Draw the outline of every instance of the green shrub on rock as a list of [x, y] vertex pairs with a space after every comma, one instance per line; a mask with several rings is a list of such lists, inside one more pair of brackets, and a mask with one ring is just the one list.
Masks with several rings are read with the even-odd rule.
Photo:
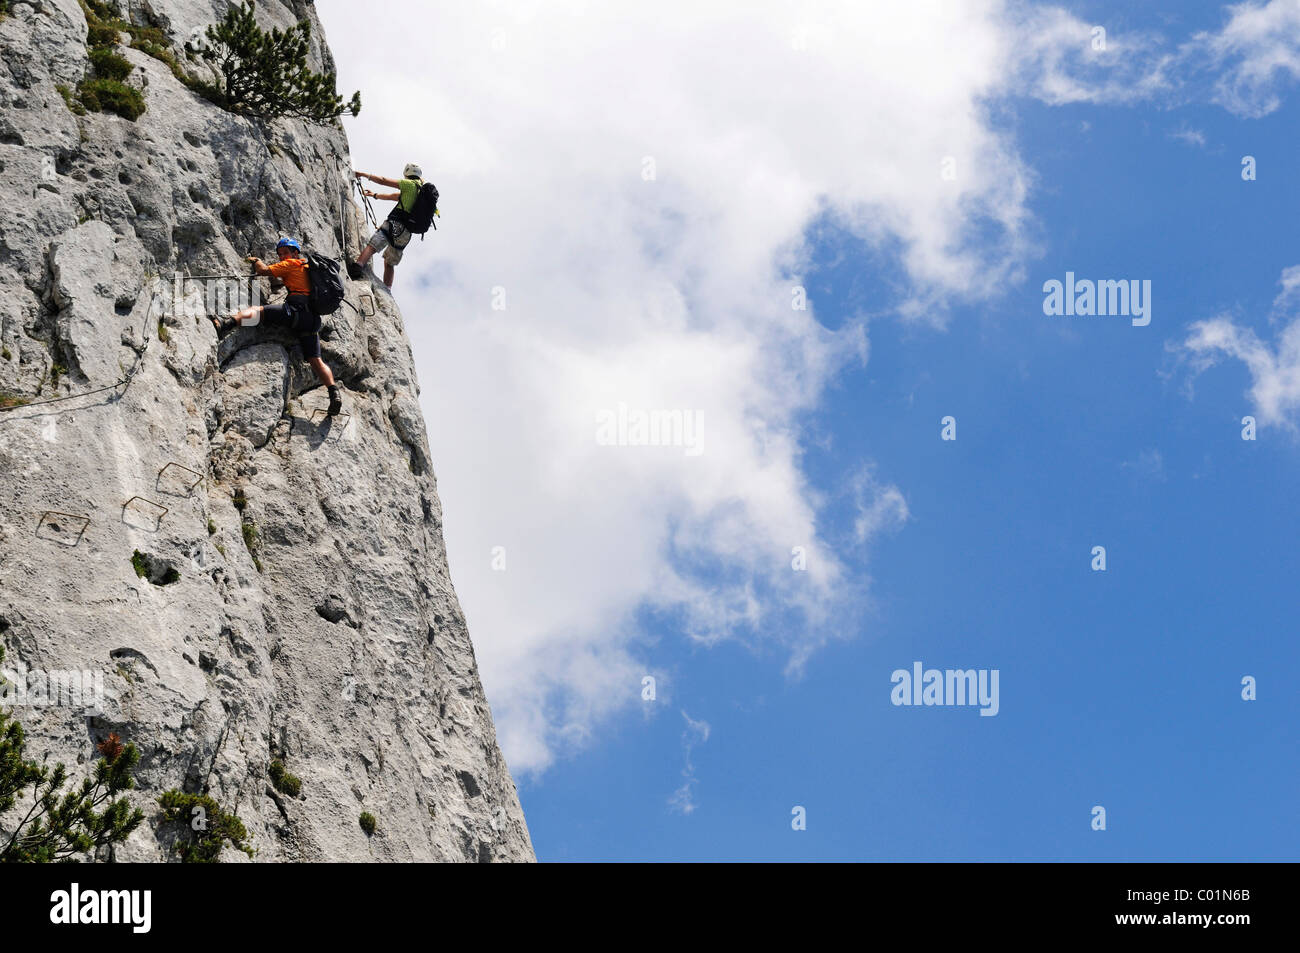
[[360, 112], [360, 93], [355, 93], [347, 103], [337, 93], [335, 72], [315, 73], [307, 65], [311, 33], [310, 21], [302, 20], [285, 32], [276, 27], [267, 33], [257, 25], [252, 0], [228, 9], [225, 19], [206, 30], [208, 46], [202, 55], [216, 66], [222, 76], [221, 86], [195, 82], [192, 87], [228, 111], [265, 118], [292, 117], [319, 124], [332, 122], [345, 112], [355, 116]]
[[218, 863], [224, 842], [228, 841], [251, 858], [255, 852], [245, 842], [249, 836], [245, 825], [235, 814], [226, 812], [217, 801], [208, 795], [187, 794], [172, 788], [160, 797], [159, 803], [163, 810], [163, 823], [181, 825], [193, 835], [177, 840], [176, 849], [184, 863]]
[[[133, 744], [122, 745], [116, 733], [97, 745], [102, 756], [95, 765], [93, 775], [66, 793], [62, 790], [67, 780], [67, 770], [61, 762], [53, 767], [24, 758], [26, 738], [22, 725], [11, 718], [6, 708], [0, 705], [0, 815], [4, 815], [21, 802], [22, 815], [7, 835], [0, 836], [0, 863], [25, 862], [43, 863], [76, 860], [78, 856], [124, 841], [145, 819], [140, 809], [132, 810], [126, 797], [115, 797], [136, 786], [132, 773], [141, 756]], [[0, 661], [5, 653], [0, 646]]]
[[[82, 8], [87, 20], [89, 56], [93, 74], [77, 85], [77, 98], [83, 110], [113, 113], [134, 122], [146, 109], [142, 92], [124, 83], [133, 68], [129, 61], [114, 49], [122, 32], [129, 32], [130, 26], [118, 18], [116, 9], [108, 4], [94, 0], [82, 0]], [[69, 95], [60, 89], [73, 113], [79, 113]]]
[[89, 58], [97, 76], [101, 78], [120, 82], [126, 79], [133, 67], [129, 61], [110, 47], [95, 47], [90, 50]]
[[296, 797], [301, 793], [301, 779], [287, 772], [282, 762], [278, 759], [271, 762], [268, 769], [268, 774], [274, 788], [281, 793]]

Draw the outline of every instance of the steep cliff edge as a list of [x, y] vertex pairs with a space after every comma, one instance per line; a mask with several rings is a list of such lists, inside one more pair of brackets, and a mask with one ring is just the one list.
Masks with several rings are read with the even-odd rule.
[[[77, 0], [12, 0], [0, 26], [0, 391], [32, 402], [0, 413], [0, 640], [8, 649], [5, 668], [103, 675], [98, 710], [29, 697], [14, 713], [29, 732], [29, 757], [63, 761], [81, 777], [96, 758], [95, 744], [113, 731], [142, 751], [134, 800], [151, 819], [114, 853], [115, 860], [172, 860], [169, 836], [157, 826], [157, 796], [169, 787], [208, 793], [247, 824], [259, 861], [372, 860], [532, 860], [530, 837], [481, 686], [467, 629], [451, 583], [412, 356], [399, 309], [379, 284], [347, 282], [348, 303], [326, 321], [322, 355], [345, 386], [345, 418], [324, 419], [327, 399], [290, 338], [261, 328], [240, 330], [220, 343], [203, 313], [216, 284], [175, 277], [246, 272], [245, 253], [271, 258], [276, 237], [291, 234], [333, 258], [357, 253], [359, 222], [347, 195], [348, 146], [342, 130], [285, 120], [268, 123], [233, 116], [192, 93], [160, 58], [121, 46], [147, 109], [135, 122], [107, 113], [75, 114], [67, 94], [88, 72], [87, 17]], [[136, 0], [118, 7], [161, 33], [179, 58], [187, 38], [219, 18], [228, 5], [218, 0]], [[311, 3], [261, 0], [257, 16], [266, 26], [313, 20], [313, 68], [329, 65], [329, 54]], [[273, 759], [302, 780], [300, 795], [281, 794], [267, 777]], [[379, 820], [372, 837], [357, 822], [364, 810]]]

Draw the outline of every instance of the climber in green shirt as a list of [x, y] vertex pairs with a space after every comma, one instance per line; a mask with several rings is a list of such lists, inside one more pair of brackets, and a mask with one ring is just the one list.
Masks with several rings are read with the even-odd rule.
[[375, 183], [399, 190], [392, 193], [377, 193], [363, 188], [363, 195], [380, 200], [397, 202], [397, 204], [367, 243], [357, 261], [348, 265], [349, 277], [359, 280], [365, 267], [376, 252], [384, 251], [384, 283], [390, 290], [393, 283], [395, 266], [401, 261], [404, 250], [412, 238], [412, 233], [405, 222], [414, 208], [417, 196], [423, 184], [421, 167], [409, 162], [405, 167], [401, 181], [361, 172], [354, 173], [358, 179], [365, 178]]

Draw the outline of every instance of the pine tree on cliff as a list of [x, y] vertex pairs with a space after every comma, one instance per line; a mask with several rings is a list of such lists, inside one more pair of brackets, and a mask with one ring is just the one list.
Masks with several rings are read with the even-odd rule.
[[6, 833], [0, 829], [0, 863], [25, 862], [55, 862], [74, 858], [123, 841], [145, 820], [140, 809], [132, 810], [126, 798], [115, 796], [136, 786], [132, 772], [141, 757], [133, 744], [122, 745], [115, 733], [97, 746], [102, 756], [94, 767], [94, 774], [67, 792], [62, 792], [68, 773], [61, 762], [52, 769], [24, 758], [25, 736], [22, 726], [0, 707], [0, 816], [17, 807], [16, 824]]
[[316, 73], [309, 69], [307, 61], [310, 48], [311, 24], [306, 19], [286, 31], [274, 27], [268, 34], [257, 25], [252, 0], [242, 4], [231, 8], [221, 22], [209, 27], [206, 32], [208, 44], [203, 54], [222, 73], [223, 83], [219, 89], [208, 88], [206, 92], [225, 108], [233, 112], [266, 118], [289, 116], [320, 124], [329, 123], [346, 112], [356, 117], [361, 107], [359, 91], [346, 102], [337, 93], [335, 72]]

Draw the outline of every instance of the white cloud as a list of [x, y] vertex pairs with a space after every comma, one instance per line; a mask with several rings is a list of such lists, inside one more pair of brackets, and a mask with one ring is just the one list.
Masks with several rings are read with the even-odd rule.
[[1168, 133], [1169, 138], [1181, 141], [1190, 146], [1205, 147], [1207, 140], [1205, 135], [1202, 131], [1189, 127], [1183, 127]]
[[1282, 273], [1280, 281], [1282, 288], [1274, 302], [1274, 312], [1284, 312], [1290, 308], [1295, 308], [1300, 302], [1300, 265], [1296, 265], [1285, 268]]
[[[634, 614], [646, 606], [678, 618], [683, 636], [707, 643], [723, 638], [761, 639], [777, 644], [795, 667], [828, 638], [842, 637], [861, 589], [817, 530], [819, 501], [800, 468], [800, 422], [841, 368], [866, 361], [866, 329], [857, 323], [833, 333], [791, 306], [791, 284], [807, 262], [803, 231], [820, 214], [901, 255], [914, 315], [955, 295], [990, 296], [1014, 278], [1025, 250], [1027, 179], [1014, 148], [986, 117], [983, 99], [1001, 87], [1006, 49], [997, 3], [830, 4], [803, 10], [785, 3], [547, 4], [450, 5], [439, 10], [436, 30], [352, 29], [354, 10], [333, 0], [319, 4], [345, 87], [361, 87], [366, 109], [348, 128], [358, 163], [389, 174], [418, 159], [442, 191], [440, 230], [409, 250], [396, 284], [419, 365], [451, 560], [507, 755], [516, 771], [543, 769], [560, 749], [584, 742], [603, 717], [638, 700], [639, 678], [654, 659]], [[598, 446], [594, 416], [622, 402], [635, 409], [694, 409], [703, 415], [703, 453], [693, 458], [671, 448]], [[414, 4], [392, 2], [375, 11], [389, 24], [427, 20]], [[818, 549], [806, 573], [791, 572], [788, 553], [795, 544]], [[507, 572], [491, 572], [488, 553], [498, 544], [508, 550]], [[490, 308], [492, 288], [506, 288], [506, 311]], [[956, 180], [941, 180], [941, 161], [954, 157]], [[641, 177], [646, 156], [655, 160], [654, 181]]]
[[[852, 322], [834, 333], [791, 305], [791, 279], [809, 264], [805, 230], [820, 217], [897, 256], [905, 300], [872, 305], [937, 321], [947, 300], [992, 298], [1017, 281], [1034, 244], [1027, 202], [1032, 179], [989, 104], [1028, 87], [1052, 101], [1121, 99], [1164, 87], [1159, 69], [1134, 67], [1140, 41], [1108, 37], [1111, 66], [1088, 59], [1078, 21], [1060, 11], [1005, 7], [995, 0], [894, 3], [679, 2], [604, 4], [580, 0], [441, 5], [435, 14], [413, 0], [355, 4], [319, 0], [343, 88], [361, 88], [365, 107], [348, 129], [359, 166], [391, 176], [416, 159], [442, 191], [440, 230], [412, 246], [398, 271], [397, 290], [417, 359], [451, 562], [507, 757], [516, 772], [542, 771], [559, 752], [587, 742], [603, 719], [638, 702], [641, 674], [657, 666], [638, 612], [650, 608], [678, 621], [683, 636], [704, 643], [737, 637], [778, 646], [794, 672], [825, 640], [852, 636], [863, 590], [817, 522], [822, 502], [801, 469], [802, 424], [837, 373], [867, 360], [866, 325]], [[703, 453], [687, 457], [680, 448], [599, 446], [595, 415], [622, 404], [645, 410], [692, 410], [703, 415]], [[889, 488], [866, 500], [855, 527], [862, 540], [907, 516], [901, 491]], [[817, 552], [804, 574], [789, 570], [794, 544]], [[507, 572], [489, 568], [493, 546], [507, 548]], [[1028, 48], [1035, 73], [1011, 72]], [[491, 310], [494, 288], [505, 288], [506, 311]], [[643, 180], [646, 156], [654, 159], [654, 181]]]
[[1222, 28], [1202, 31], [1176, 44], [1160, 33], [1110, 28], [1104, 36], [1104, 49], [1100, 49], [1094, 31], [1108, 24], [1086, 22], [1062, 7], [1020, 6], [1014, 33], [1020, 90], [1051, 104], [1084, 102], [1100, 104], [1132, 104], [1146, 101], [1168, 106], [1204, 101], [1213, 102], [1238, 115], [1258, 118], [1279, 108], [1283, 94], [1300, 78], [1300, 0], [1271, 0], [1228, 5]]
[[882, 486], [876, 482], [870, 470], [862, 470], [854, 479], [852, 488], [854, 493], [857, 513], [854, 523], [854, 533], [858, 543], [866, 543], [882, 532], [899, 528], [909, 517], [909, 510], [902, 492], [895, 486]]
[[[1187, 337], [1177, 348], [1191, 362], [1196, 372], [1204, 371], [1226, 357], [1242, 361], [1250, 373], [1251, 383], [1248, 393], [1253, 405], [1253, 413], [1261, 426], [1278, 425], [1293, 429], [1297, 426], [1296, 416], [1300, 409], [1300, 318], [1293, 315], [1278, 333], [1276, 345], [1270, 345], [1251, 328], [1240, 325], [1223, 315], [1193, 324]], [[1300, 282], [1300, 266], [1294, 266], [1283, 271], [1281, 282], [1283, 289], [1277, 300], [1278, 307], [1294, 301], [1294, 294]]]
[[1157, 448], [1146, 448], [1140, 452], [1134, 460], [1125, 461], [1120, 464], [1121, 468], [1132, 471], [1139, 479], [1151, 482], [1165, 482], [1166, 476], [1163, 454]]
[[1174, 80], [1166, 75], [1170, 57], [1161, 53], [1162, 39], [1150, 33], [1107, 29], [1107, 24], [1084, 21], [1062, 7], [1022, 5], [1008, 35], [1015, 48], [1016, 81], [1020, 91], [1054, 105], [1080, 102], [1099, 103], [1131, 103], [1168, 92]]
[[1205, 65], [1215, 73], [1214, 101], [1235, 113], [1247, 116], [1263, 116], [1280, 107], [1282, 91], [1300, 78], [1300, 0], [1272, 0], [1266, 3], [1247, 2], [1231, 6], [1229, 19], [1221, 31], [1198, 35], [1186, 50], [1190, 57], [1206, 57], [1208, 61]]
[[698, 781], [692, 759], [692, 749], [708, 740], [711, 730], [710, 725], [705, 721], [692, 719], [683, 709], [681, 713], [686, 723], [682, 738], [684, 753], [684, 766], [681, 772], [685, 782], [675, 791], [668, 801], [670, 807], [683, 814], [693, 813], [697, 806], [694, 799], [694, 790]]

